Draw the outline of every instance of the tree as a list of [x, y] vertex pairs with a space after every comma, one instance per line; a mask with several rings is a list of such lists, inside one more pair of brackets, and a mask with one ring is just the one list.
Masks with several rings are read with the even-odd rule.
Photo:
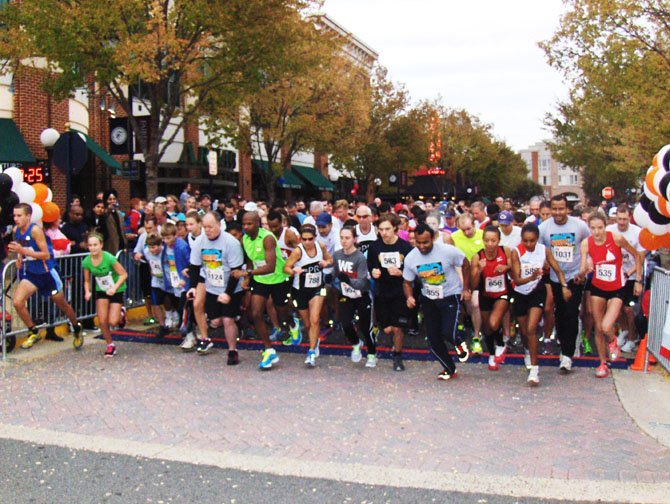
[[[157, 194], [157, 168], [161, 158], [184, 124], [196, 121], [215, 90], [219, 102], [236, 103], [260, 84], [266, 69], [292, 63], [281, 58], [283, 49], [295, 35], [295, 26], [301, 22], [301, 12], [311, 5], [311, 0], [229, 0], [217, 2], [206, 0], [87, 0], [67, 1], [49, 0], [32, 0], [11, 3], [0, 11], [0, 60], [7, 60], [4, 70], [19, 73], [36, 55], [46, 58], [48, 65], [47, 91], [58, 97], [68, 96], [77, 88], [88, 87], [110, 95], [129, 117], [133, 128], [138, 131], [137, 121], [132, 114], [132, 85], [141, 84], [141, 96], [150, 112], [148, 136], [138, 138], [146, 166], [147, 190], [149, 194]], [[166, 136], [170, 123], [177, 126]]]
[[670, 126], [666, 111], [669, 104], [670, 50], [668, 43], [670, 35], [670, 8], [664, 0], [571, 0], [570, 9], [563, 17], [559, 28], [552, 38], [540, 44], [547, 56], [549, 63], [564, 74], [572, 89], [567, 100], [558, 103], [557, 110], [547, 117], [547, 123], [555, 138], [551, 146], [557, 159], [567, 165], [580, 168], [584, 176], [586, 193], [595, 199], [604, 185], [612, 185], [621, 192], [635, 185], [659, 148], [667, 142]]

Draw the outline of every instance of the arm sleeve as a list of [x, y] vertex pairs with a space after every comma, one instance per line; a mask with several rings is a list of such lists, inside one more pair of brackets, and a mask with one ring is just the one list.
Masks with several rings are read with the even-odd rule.
[[204, 282], [200, 275], [200, 265], [189, 264], [189, 288], [196, 288], [198, 284]]

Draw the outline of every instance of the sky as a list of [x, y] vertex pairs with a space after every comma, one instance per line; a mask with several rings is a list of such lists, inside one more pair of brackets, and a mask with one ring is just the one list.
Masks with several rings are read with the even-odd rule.
[[444, 105], [454, 108], [463, 108], [493, 126], [493, 134], [518, 151], [551, 136], [542, 125], [544, 116], [555, 108], [555, 103], [567, 95], [567, 89], [560, 74], [548, 65], [544, 53], [536, 44], [552, 36], [565, 9], [561, 0], [471, 0], [467, 1], [441, 0], [326, 0], [323, 11], [379, 54], [379, 62], [389, 69], [389, 76], [393, 81], [404, 83], [413, 101], [441, 97]]

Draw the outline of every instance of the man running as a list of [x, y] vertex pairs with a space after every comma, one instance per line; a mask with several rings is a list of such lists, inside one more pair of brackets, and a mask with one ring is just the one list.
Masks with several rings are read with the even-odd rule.
[[53, 301], [64, 313], [70, 321], [74, 330], [74, 338], [73, 345], [77, 348], [81, 348], [83, 326], [78, 322], [74, 310], [64, 297], [62, 281], [56, 269], [53, 251], [51, 244], [40, 227], [31, 222], [32, 212], [31, 206], [25, 203], [20, 203], [13, 208], [13, 217], [15, 225], [14, 234], [14, 239], [8, 246], [9, 252], [17, 254], [17, 267], [20, 281], [13, 294], [13, 306], [28, 329], [29, 335], [26, 341], [22, 344], [22, 349], [29, 349], [40, 340], [39, 332], [31, 316], [27, 306], [28, 299], [36, 292], [45, 297], [50, 297]]
[[367, 258], [367, 251], [372, 243], [377, 240], [377, 233], [372, 221], [372, 210], [366, 205], [361, 205], [356, 210], [356, 219], [358, 223], [355, 230], [356, 234], [356, 246]]
[[[539, 226], [541, 243], [550, 249], [551, 254], [558, 264], [565, 277], [566, 284], [562, 284], [554, 271], [550, 271], [550, 284], [553, 295], [555, 310], [555, 323], [557, 334], [561, 347], [561, 353], [559, 369], [564, 375], [572, 370], [572, 358], [575, 352], [579, 315], [583, 286], [576, 277], [579, 272], [581, 257], [581, 242], [590, 236], [590, 232], [587, 226], [581, 219], [569, 216], [568, 202], [564, 194], [551, 197], [551, 211], [552, 217], [548, 219]], [[565, 301], [562, 291], [565, 286], [572, 292], [570, 298]]]

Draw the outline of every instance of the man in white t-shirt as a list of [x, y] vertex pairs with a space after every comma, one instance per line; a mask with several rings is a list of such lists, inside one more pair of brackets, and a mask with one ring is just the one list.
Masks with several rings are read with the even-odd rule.
[[[634, 257], [622, 247], [623, 261], [622, 269], [626, 278], [626, 283], [624, 287], [623, 309], [619, 319], [623, 329], [619, 334], [619, 339], [618, 343], [624, 352], [633, 352], [635, 348], [635, 343], [637, 337], [634, 319], [633, 307], [637, 300], [633, 295], [635, 282], [642, 279], [636, 279], [636, 262]], [[626, 204], [622, 204], [617, 207], [615, 216], [616, 222], [607, 226], [606, 230], [612, 232], [616, 231], [622, 235], [637, 251], [644, 258], [646, 251], [640, 244], [639, 239], [641, 228], [635, 225], [630, 223], [631, 212], [629, 208]]]
[[511, 250], [520, 244], [521, 240], [521, 228], [513, 225], [514, 221], [514, 217], [512, 211], [501, 211], [498, 217], [499, 228], [501, 233], [500, 245], [508, 247]]

